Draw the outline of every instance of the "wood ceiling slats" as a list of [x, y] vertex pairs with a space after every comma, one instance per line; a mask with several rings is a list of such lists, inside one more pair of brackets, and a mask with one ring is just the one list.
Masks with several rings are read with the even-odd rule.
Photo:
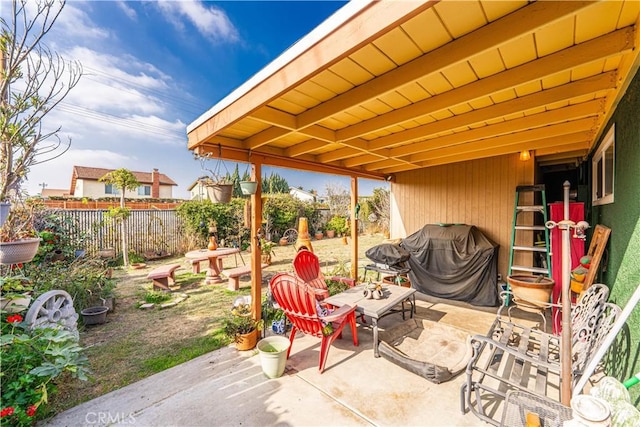
[[425, 53], [429, 52], [451, 41], [452, 37], [444, 27], [441, 21], [432, 9], [430, 9], [415, 17], [402, 25], [402, 28], [417, 46]]
[[[385, 93], [429, 74], [500, 44], [517, 34], [522, 34], [533, 29], [542, 22], [558, 19], [565, 14], [574, 12], [585, 6], [584, 2], [565, 2], [553, 3], [553, 7], [549, 7], [543, 2], [537, 2], [478, 30], [471, 35], [463, 37], [441, 47], [429, 55], [420, 57], [413, 61], [386, 73], [375, 79], [299, 115], [299, 123], [302, 127], [320, 120], [322, 118], [372, 98], [375, 93]], [[525, 10], [532, 11], [532, 18]]]
[[526, 111], [536, 107], [560, 101], [565, 101], [572, 97], [605, 89], [613, 89], [615, 85], [615, 74], [611, 72], [587, 79], [574, 82], [567, 85], [558, 87], [512, 100], [501, 104], [497, 104], [438, 122], [412, 129], [400, 134], [395, 134], [370, 142], [370, 149], [374, 150], [430, 136], [446, 130], [463, 127], [497, 118], [512, 112]]
[[617, 21], [620, 14], [622, 3], [617, 1], [601, 2], [586, 10], [576, 19], [575, 41], [578, 43], [594, 38], [599, 34], [607, 33], [616, 30]]
[[374, 45], [397, 65], [402, 65], [414, 59], [422, 54], [422, 51], [416, 46], [408, 35], [400, 28], [396, 28], [373, 42]]
[[[386, 174], [450, 162], [516, 152], [523, 149], [536, 150], [536, 160], [547, 166], [562, 161], [564, 152], [569, 163], [583, 155], [601, 131], [619, 94], [622, 81], [639, 61], [637, 49], [640, 39], [634, 27], [640, 24], [640, 1], [603, 2], [575, 1], [505, 1], [443, 1], [405, 7], [409, 13], [402, 19], [389, 4], [373, 3], [349, 22], [300, 57], [311, 58], [318, 67], [304, 79], [298, 71], [310, 67], [296, 60], [247, 93], [256, 100], [240, 100], [189, 131], [189, 146], [219, 140], [233, 147], [271, 156], [299, 158], [305, 162], [319, 162], [351, 172]], [[364, 34], [369, 30], [370, 38], [322, 64], [319, 58], [328, 58], [340, 49], [330, 48], [331, 53], [320, 49], [343, 41], [337, 34]], [[392, 14], [399, 24], [373, 31], [373, 25], [364, 16], [384, 22], [383, 13]], [[235, 120], [240, 105], [257, 105]], [[262, 106], [255, 102], [264, 99]]]
[[374, 78], [376, 76], [369, 72], [351, 59], [352, 58], [346, 58], [330, 67], [329, 70], [346, 80], [354, 86], [359, 85]]
[[[595, 125], [595, 118], [586, 118], [584, 119], [547, 126], [542, 128], [530, 129], [519, 132], [503, 135], [491, 138], [491, 146], [498, 147], [523, 142], [530, 142], [551, 137], [565, 135], [590, 129]], [[423, 152], [410, 156], [410, 161], [414, 163], [426, 161], [441, 157], [453, 156], [461, 153], [458, 146], [454, 145]], [[469, 152], [483, 149], [488, 144], [488, 140], [482, 140], [464, 143], [464, 152]]]
[[474, 29], [485, 25], [487, 22], [479, 2], [475, 1], [467, 1], [462, 9], [451, 2], [440, 2], [435, 5], [434, 8], [439, 17], [443, 21], [448, 32], [455, 38], [463, 36], [469, 33]]
[[535, 38], [537, 53], [540, 56], [545, 56], [559, 50], [570, 47], [574, 44], [575, 22], [575, 17], [571, 16], [558, 21], [542, 28], [536, 31]]

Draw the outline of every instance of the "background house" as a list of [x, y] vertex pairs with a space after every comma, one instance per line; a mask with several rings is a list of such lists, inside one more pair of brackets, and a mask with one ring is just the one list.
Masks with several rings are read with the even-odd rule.
[[187, 189], [190, 195], [189, 199], [191, 200], [200, 201], [204, 200], [208, 198], [208, 194], [206, 186], [201, 183], [201, 179], [208, 178], [206, 177], [200, 177], [195, 180]]
[[[84, 198], [119, 197], [119, 190], [109, 184], [99, 181], [99, 179], [108, 173], [114, 171], [112, 169], [78, 166], [74, 166], [72, 174], [70, 193], [71, 197]], [[159, 173], [158, 169], [154, 169], [151, 173], [135, 171], [131, 171], [140, 183], [140, 187], [133, 191], [126, 191], [125, 197], [135, 199], [173, 199], [172, 190], [177, 184], [165, 174]]]
[[299, 188], [293, 187], [289, 187], [289, 194], [293, 197], [305, 202], [315, 202], [319, 200], [317, 200], [317, 196], [315, 193], [309, 192]]

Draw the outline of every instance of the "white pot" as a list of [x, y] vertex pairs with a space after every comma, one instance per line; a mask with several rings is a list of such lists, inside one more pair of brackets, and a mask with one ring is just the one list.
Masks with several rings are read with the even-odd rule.
[[257, 345], [260, 355], [261, 364], [263, 372], [268, 378], [277, 378], [283, 375], [286, 365], [287, 355], [290, 345], [289, 339], [283, 336], [270, 336], [259, 341]]

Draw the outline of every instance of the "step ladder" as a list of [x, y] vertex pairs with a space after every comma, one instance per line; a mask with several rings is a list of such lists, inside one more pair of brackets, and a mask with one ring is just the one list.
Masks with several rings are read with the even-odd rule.
[[[549, 231], [544, 225], [548, 220], [547, 206], [544, 185], [531, 185], [529, 186], [517, 186], [516, 190], [514, 211], [512, 227], [512, 234], [509, 258], [509, 266], [508, 273], [510, 277], [513, 273], [524, 272], [545, 276], [551, 278], [550, 245], [550, 236]], [[529, 252], [533, 254], [532, 258], [532, 265], [514, 265], [514, 260], [516, 252]], [[537, 199], [541, 199], [541, 205], [532, 205], [520, 204], [521, 200], [520, 193], [533, 193], [534, 204]], [[529, 241], [533, 244], [532, 246], [516, 245], [516, 240], [520, 241], [530, 236]], [[542, 224], [537, 226], [536, 215], [541, 215]], [[521, 215], [525, 213], [531, 213], [533, 215]], [[535, 198], [538, 192], [541, 197]], [[524, 216], [528, 219], [519, 219]], [[540, 240], [543, 236], [544, 241]]]

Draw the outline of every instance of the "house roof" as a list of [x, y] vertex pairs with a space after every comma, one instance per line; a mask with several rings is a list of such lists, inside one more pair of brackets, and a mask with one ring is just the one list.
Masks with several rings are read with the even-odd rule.
[[[70, 193], [74, 195], [76, 183], [78, 179], [89, 180], [94, 180], [96, 181], [108, 173], [114, 171], [115, 169], [100, 168], [79, 166], [73, 166], [72, 179]], [[141, 184], [153, 184], [152, 172], [145, 172], [131, 171], [131, 172]], [[169, 185], [173, 186], [177, 185], [173, 180], [163, 173], [159, 173], [159, 181], [160, 185]]]
[[445, 0], [438, 2], [351, 2], [259, 73], [188, 126], [188, 148], [199, 154], [239, 161], [250, 159], [270, 165], [372, 178], [383, 178], [397, 172], [468, 160], [531, 150], [541, 166], [575, 165], [588, 155], [638, 68], [640, 1], [573, 1], [511, 2]]

